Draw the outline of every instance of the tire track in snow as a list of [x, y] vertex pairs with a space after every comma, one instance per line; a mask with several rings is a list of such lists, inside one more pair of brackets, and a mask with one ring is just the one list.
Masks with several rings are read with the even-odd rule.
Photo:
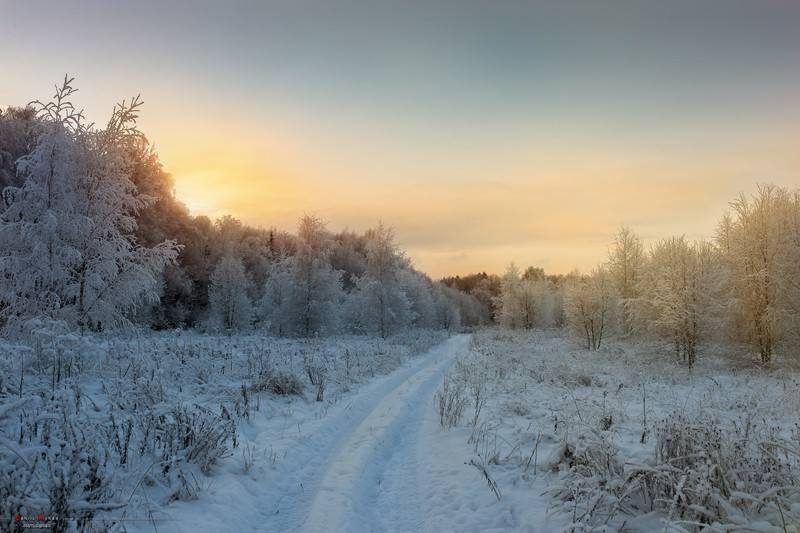
[[309, 459], [296, 472], [286, 472], [292, 481], [273, 509], [264, 509], [271, 531], [403, 531], [423, 529], [418, 491], [417, 470], [418, 439], [428, 407], [446, 371], [456, 358], [466, 353], [470, 338], [467, 334], [452, 338], [433, 349], [410, 367], [397, 371], [369, 387], [357, 397], [344, 413], [328, 420], [324, 429], [307, 440], [304, 453]]

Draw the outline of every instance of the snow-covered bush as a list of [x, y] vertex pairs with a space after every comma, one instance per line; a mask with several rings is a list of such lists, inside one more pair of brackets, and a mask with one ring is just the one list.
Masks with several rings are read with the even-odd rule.
[[251, 385], [251, 390], [256, 392], [265, 391], [279, 395], [302, 395], [303, 391], [303, 385], [299, 377], [295, 374], [279, 370], [273, 370], [268, 369], [260, 371], [257, 378]]
[[667, 524], [681, 531], [698, 531], [710, 527], [727, 530], [748, 524], [757, 519], [776, 524], [799, 519], [790, 510], [800, 502], [800, 442], [795, 435], [787, 439], [780, 434], [779, 428], [761, 425], [748, 416], [732, 427], [725, 427], [716, 419], [675, 413], [657, 423], [653, 455], [645, 461], [619, 461], [620, 450], [610, 442], [603, 432], [584, 430], [573, 440], [567, 439], [552, 452], [546, 467], [558, 473], [558, 481], [543, 491], [551, 498], [555, 507], [572, 514], [572, 530], [588, 529], [609, 523], [621, 514], [631, 516], [656, 510], [665, 513]]
[[142, 429], [142, 445], [144, 452], [157, 458], [161, 476], [171, 492], [169, 499], [192, 499], [196, 498], [199, 474], [208, 474], [212, 465], [230, 453], [226, 442], [230, 438], [235, 441], [235, 424], [224, 409], [220, 416], [199, 405], [188, 406], [182, 404], [167, 406], [163, 404], [145, 414], [143, 420], [146, 425]]
[[758, 517], [778, 524], [792, 506], [800, 501], [800, 444], [795, 433], [794, 438], [787, 438], [781, 435], [780, 428], [760, 423], [748, 415], [732, 427], [725, 427], [716, 419], [700, 416], [688, 417], [679, 413], [660, 422], [656, 427], [654, 464], [642, 466], [630, 465], [626, 468], [629, 482], [638, 479], [644, 494], [656, 506], [669, 512], [669, 520], [690, 530], [714, 524], [732, 527], [745, 524]]
[[439, 423], [445, 428], [451, 428], [459, 425], [463, 416], [463, 412], [469, 402], [466, 391], [466, 385], [465, 381], [454, 376], [450, 373], [445, 375], [443, 383], [439, 391], [435, 394], [434, 403], [439, 419]]
[[324, 399], [324, 394], [327, 378], [329, 365], [324, 354], [316, 353], [304, 357], [304, 366], [306, 373], [312, 386], [317, 389], [316, 396], [316, 401], [321, 403]]
[[552, 499], [553, 505], [570, 514], [572, 522], [570, 528], [575, 531], [590, 530], [598, 526], [607, 524], [630, 505], [628, 490], [624, 482], [623, 467], [618, 458], [618, 450], [602, 432], [588, 429], [573, 439], [566, 439], [552, 451], [545, 464], [546, 468], [559, 473], [558, 481], [547, 488], [543, 493]]
[[96, 513], [125, 507], [116, 491], [117, 481], [112, 453], [105, 443], [102, 421], [95, 417], [78, 384], [72, 379], [69, 385], [41, 395], [24, 395], [22, 399], [7, 404], [0, 411], [0, 421], [4, 429], [0, 442], [3, 449], [12, 452], [0, 454], [0, 510], [6, 517], [43, 515], [54, 518], [48, 521], [52, 531], [93, 531], [93, 521]]

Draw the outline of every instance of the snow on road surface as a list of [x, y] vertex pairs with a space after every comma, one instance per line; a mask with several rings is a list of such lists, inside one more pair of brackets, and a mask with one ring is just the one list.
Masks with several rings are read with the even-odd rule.
[[[282, 416], [256, 418], [246, 429], [243, 456], [225, 461], [196, 502], [173, 502], [155, 524], [159, 530], [192, 531], [431, 531], [426, 522], [437, 513], [431, 506], [431, 494], [451, 494], [462, 481], [457, 474], [450, 481], [452, 488], [426, 486], [443, 480], [431, 476], [437, 465], [431, 464], [431, 449], [445, 435], [437, 422], [432, 401], [447, 371], [456, 359], [469, 351], [470, 335], [459, 335], [451, 338], [411, 363], [376, 381], [338, 403], [321, 408], [310, 402], [304, 406], [286, 407]], [[453, 460], [473, 479], [478, 475], [463, 464], [463, 454]], [[249, 452], [251, 465], [245, 469], [243, 458]], [[452, 475], [457, 473], [446, 469], [441, 475]], [[317, 413], [298, 412], [304, 407]]]
[[421, 503], [418, 496], [418, 475], [420, 433], [425, 419], [433, 415], [431, 401], [443, 378], [444, 373], [456, 356], [466, 353], [470, 337], [460, 336], [445, 343], [431, 352], [414, 367], [409, 374], [386, 380], [385, 386], [378, 389], [382, 396], [346, 437], [342, 447], [329, 463], [315, 493], [302, 528], [306, 531], [418, 531], [424, 529], [421, 519]]

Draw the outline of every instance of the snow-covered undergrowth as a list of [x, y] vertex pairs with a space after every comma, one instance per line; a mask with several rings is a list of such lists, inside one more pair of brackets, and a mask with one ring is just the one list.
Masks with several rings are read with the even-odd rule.
[[55, 530], [119, 531], [153, 528], [175, 502], [197, 499], [213, 483], [221, 468], [246, 476], [255, 463], [278, 462], [277, 452], [258, 448], [249, 443], [253, 418], [280, 420], [268, 427], [290, 431], [306, 419], [325, 416], [326, 409], [374, 377], [389, 372], [443, 340], [447, 333], [424, 331], [409, 332], [386, 340], [368, 337], [337, 337], [320, 339], [282, 340], [254, 336], [216, 337], [182, 331], [162, 334], [142, 334], [126, 338], [42, 334], [27, 345], [0, 343], [0, 519], [0, 529], [15, 531], [41, 518]]
[[800, 404], [800, 377], [786, 360], [765, 369], [708, 346], [691, 371], [675, 362], [668, 347], [619, 343], [590, 353], [553, 331], [518, 332], [488, 330], [476, 335], [469, 356], [457, 363], [434, 401], [442, 424], [461, 436], [471, 447], [463, 462], [476, 468], [498, 500], [495, 515], [506, 517], [500, 528], [542, 531], [743, 531], [800, 531], [800, 428], [796, 419]]

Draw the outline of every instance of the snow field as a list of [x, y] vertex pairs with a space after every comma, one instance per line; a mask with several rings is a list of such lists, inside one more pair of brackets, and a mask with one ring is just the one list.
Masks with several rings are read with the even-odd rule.
[[[800, 524], [800, 437], [797, 415], [800, 404], [800, 377], [789, 360], [778, 360], [770, 367], [756, 366], [750, 358], [703, 345], [693, 370], [673, 360], [671, 346], [613, 342], [597, 352], [588, 352], [558, 331], [512, 332], [493, 328], [469, 336], [456, 336], [433, 348], [444, 337], [419, 333], [386, 341], [361, 337], [338, 337], [321, 340], [279, 340], [254, 337], [209, 337], [183, 332], [130, 338], [51, 337], [29, 346], [0, 344], [0, 425], [0, 480], [5, 516], [46, 514], [67, 517], [66, 531], [88, 524], [96, 531], [628, 531], [797, 531]], [[441, 425], [443, 383], [447, 381], [462, 411], [449, 429]], [[320, 402], [308, 370], [327, 384]]]
[[[471, 425], [469, 407], [460, 426], [450, 431], [454, 446], [465, 440], [471, 448], [461, 461], [484, 464], [503, 495], [494, 507], [494, 521], [481, 521], [477, 512], [466, 530], [560, 531], [795, 531], [800, 524], [799, 490], [800, 444], [797, 428], [800, 387], [797, 374], [785, 360], [769, 370], [755, 366], [749, 360], [704, 346], [692, 371], [673, 361], [669, 347], [615, 343], [595, 353], [586, 351], [556, 331], [515, 332], [488, 330], [476, 335], [469, 357], [456, 366], [467, 383], [481, 372], [488, 399], [475, 426]], [[494, 498], [484, 481], [487, 499]]]
[[[324, 451], [327, 412], [347, 411], [362, 384], [406, 364], [447, 336], [440, 333], [419, 330], [385, 340], [365, 337], [336, 337], [317, 340], [282, 340], [254, 337], [213, 337], [186, 332], [140, 335], [131, 338], [58, 335], [39, 338], [29, 346], [0, 343], [0, 369], [5, 377], [0, 383], [0, 459], [3, 517], [48, 515], [62, 517], [57, 525], [67, 530], [90, 526], [93, 531], [147, 531], [264, 530], [262, 501], [252, 501], [247, 495], [281, 490], [281, 476], [296, 469], [296, 465], [283, 463], [290, 451], [308, 442]], [[320, 369], [326, 383], [324, 402], [316, 402], [317, 388], [311, 385], [307, 371], [312, 365]], [[306, 391], [288, 395], [287, 382]], [[193, 516], [207, 516], [204, 522], [193, 521]], [[321, 441], [310, 438], [319, 430]]]

